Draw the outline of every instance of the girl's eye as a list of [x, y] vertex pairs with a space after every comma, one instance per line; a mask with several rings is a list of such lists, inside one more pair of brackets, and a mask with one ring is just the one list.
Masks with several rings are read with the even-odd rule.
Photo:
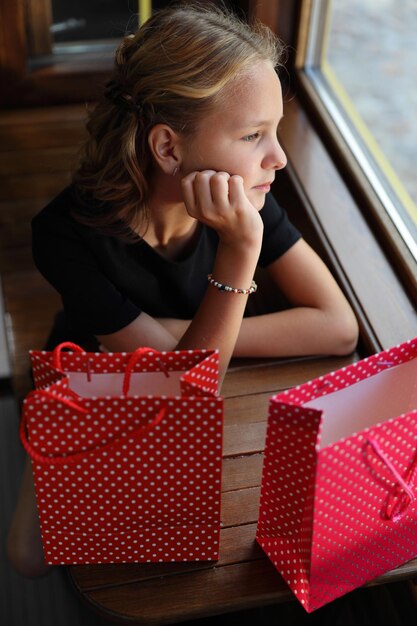
[[255, 132], [255, 133], [248, 135], [242, 138], [244, 142], [245, 141], [248, 142], [254, 141], [260, 137], [260, 133], [259, 132]]

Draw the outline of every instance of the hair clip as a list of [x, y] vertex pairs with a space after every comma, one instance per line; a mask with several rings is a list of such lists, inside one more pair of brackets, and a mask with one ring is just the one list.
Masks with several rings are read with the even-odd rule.
[[139, 115], [143, 115], [143, 108], [142, 104], [134, 102], [131, 96], [127, 94], [123, 86], [118, 81], [112, 80], [107, 83], [104, 92], [104, 96], [114, 105], [122, 108], [127, 111], [136, 113]]

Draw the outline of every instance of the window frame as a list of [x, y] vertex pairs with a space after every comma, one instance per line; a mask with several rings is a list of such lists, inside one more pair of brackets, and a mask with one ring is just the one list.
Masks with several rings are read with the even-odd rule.
[[48, 29], [52, 18], [51, 0], [0, 0], [0, 107], [5, 108], [21, 108], [37, 106], [50, 106], [56, 104], [69, 104], [95, 100], [102, 91], [102, 87], [109, 78], [114, 65], [114, 47], [102, 46], [98, 52], [93, 45], [90, 51], [77, 54], [53, 54], [52, 39]]
[[[377, 190], [378, 181], [374, 184], [370, 178], [376, 178], [375, 170], [357, 156], [354, 140], [350, 141], [335, 119], [337, 115], [337, 107], [333, 106], [332, 114], [331, 92], [325, 87], [317, 70], [323, 61], [322, 51], [312, 50], [308, 35], [312, 16], [316, 12], [322, 21], [321, 30], [321, 40], [326, 42], [329, 25], [329, 12], [332, 0], [323, 0], [316, 11], [317, 0], [300, 0], [299, 17], [299, 26], [294, 63], [294, 72], [298, 92], [310, 109], [317, 125], [322, 132], [327, 145], [364, 214], [373, 227], [380, 240], [383, 247], [398, 271], [406, 287], [412, 295], [413, 299], [417, 302], [417, 261], [410, 249], [417, 250], [417, 242], [406, 243], [407, 233], [401, 234], [402, 226], [402, 219], [396, 217], [391, 208], [391, 200], [383, 188], [383, 183], [378, 184], [381, 190]], [[339, 113], [340, 123], [343, 123], [342, 117]], [[396, 228], [395, 221], [399, 222]]]
[[[261, 4], [253, 0], [251, 4], [252, 15], [262, 20], [283, 39], [289, 48], [287, 75], [281, 78], [288, 83], [285, 87], [284, 117], [278, 134], [288, 157], [288, 174], [299, 194], [300, 200], [325, 250], [332, 270], [351, 302], [359, 321], [362, 339], [366, 352], [373, 353], [417, 336], [417, 275], [415, 262], [367, 180], [350, 153], [338, 129], [323, 103], [305, 67], [305, 60], [308, 53], [308, 38], [311, 13], [314, 0], [278, 0], [268, 3], [270, 9], [266, 12]], [[326, 24], [322, 23], [322, 32], [325, 37]]]
[[[52, 13], [51, 0], [0, 0], [0, 107], [12, 109], [36, 106], [49, 106], [57, 104], [69, 104], [96, 100], [102, 91], [103, 85], [109, 80], [114, 64], [114, 49], [102, 45], [98, 52], [95, 45], [91, 47], [91, 52], [53, 55], [53, 47], [48, 28]], [[236, 0], [235, 5], [241, 8], [242, 14], [247, 14], [252, 0]], [[150, 0], [139, 0], [144, 16], [148, 15]], [[42, 57], [49, 58], [50, 63], [45, 63]], [[218, 4], [221, 0], [206, 0]], [[63, 47], [57, 44], [58, 49]]]

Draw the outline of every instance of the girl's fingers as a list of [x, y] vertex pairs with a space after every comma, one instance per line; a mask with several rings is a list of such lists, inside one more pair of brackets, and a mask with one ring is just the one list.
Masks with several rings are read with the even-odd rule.
[[234, 175], [230, 177], [228, 182], [229, 190], [229, 201], [232, 206], [245, 206], [248, 201], [244, 190], [244, 182], [242, 177], [238, 175]]
[[184, 202], [186, 206], [187, 211], [191, 214], [195, 211], [195, 203], [194, 188], [193, 184], [195, 176], [196, 176], [197, 172], [193, 172], [181, 179], [181, 185]]
[[259, 243], [263, 230], [262, 221], [257, 210], [252, 206], [245, 193], [243, 177], [236, 175], [231, 176], [225, 172], [215, 172], [210, 170], [189, 173], [182, 180], [183, 199], [189, 215], [216, 230], [221, 240], [225, 243], [242, 246], [242, 242]]
[[214, 207], [215, 208], [220, 211], [230, 208], [229, 195], [229, 184], [230, 175], [225, 172], [216, 172], [210, 179], [211, 195]]
[[196, 208], [200, 211], [203, 216], [209, 212], [211, 212], [213, 208], [213, 202], [211, 182], [214, 176], [216, 176], [216, 172], [212, 170], [205, 170], [197, 172], [193, 182], [194, 191], [194, 195], [196, 203]]
[[226, 172], [215, 172], [213, 169], [189, 173], [182, 181], [183, 196], [186, 208], [190, 216], [209, 225], [220, 233], [231, 233], [235, 236], [243, 231], [253, 229], [253, 212], [257, 213], [246, 197], [243, 178], [238, 175], [230, 175]]
[[205, 170], [203, 171], [193, 172], [182, 179], [182, 187], [184, 200], [188, 212], [194, 217], [207, 217], [217, 210], [223, 208], [228, 202], [228, 189], [227, 182], [229, 175], [224, 172], [216, 172], [213, 170]]

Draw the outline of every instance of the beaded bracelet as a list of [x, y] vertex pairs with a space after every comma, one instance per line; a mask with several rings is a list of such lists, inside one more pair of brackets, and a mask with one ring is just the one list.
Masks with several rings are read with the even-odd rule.
[[210, 285], [211, 285], [218, 289], [219, 291], [230, 292], [239, 294], [250, 295], [257, 291], [257, 285], [254, 280], [251, 282], [251, 286], [247, 289], [236, 288], [223, 284], [219, 282], [214, 279], [212, 274], [209, 274], [207, 278]]

